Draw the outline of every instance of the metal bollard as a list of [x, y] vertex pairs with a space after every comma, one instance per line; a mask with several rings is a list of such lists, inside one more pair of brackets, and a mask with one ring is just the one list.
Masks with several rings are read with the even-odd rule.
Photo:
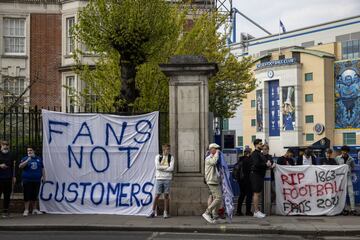
[[270, 215], [271, 213], [271, 177], [271, 170], [267, 169], [266, 172], [264, 179], [264, 195], [263, 193], [264, 212], [266, 215]]

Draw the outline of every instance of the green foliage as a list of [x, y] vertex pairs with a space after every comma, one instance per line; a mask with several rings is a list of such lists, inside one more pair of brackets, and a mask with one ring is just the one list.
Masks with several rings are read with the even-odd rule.
[[[79, 15], [79, 23], [75, 26], [75, 31], [78, 41], [85, 43], [90, 50], [101, 53], [94, 70], [87, 66], [79, 68], [80, 77], [87, 85], [86, 93], [90, 89], [98, 96], [96, 104], [99, 109], [114, 110], [113, 106], [121, 85], [120, 74], [119, 58], [125, 58], [137, 64], [136, 86], [140, 93], [134, 104], [134, 110], [144, 112], [157, 110], [168, 111], [168, 79], [160, 70], [158, 64], [165, 63], [172, 55], [203, 55], [211, 62], [216, 62], [219, 66], [219, 72], [209, 80], [209, 91], [210, 109], [215, 115], [228, 118], [233, 116], [237, 108], [246, 94], [255, 88], [255, 80], [251, 72], [252, 62], [250, 58], [245, 58], [239, 61], [230, 51], [226, 44], [226, 36], [219, 34], [217, 22], [223, 17], [216, 13], [206, 13], [197, 18], [193, 27], [187, 32], [183, 31], [187, 10], [179, 6], [166, 3], [162, 0], [128, 0], [116, 1], [92, 0]], [[129, 46], [124, 50], [119, 46]], [[125, 104], [122, 100], [115, 104]]]
[[169, 5], [166, 1], [162, 0], [90, 0], [87, 6], [80, 12], [77, 25], [75, 27], [75, 33], [78, 39], [85, 43], [90, 50], [100, 53], [106, 53], [115, 50], [120, 54], [122, 60], [128, 61], [138, 65], [154, 58], [158, 58], [162, 47], [178, 37], [180, 32], [179, 24], [182, 15], [178, 15], [177, 9], [175, 5]]

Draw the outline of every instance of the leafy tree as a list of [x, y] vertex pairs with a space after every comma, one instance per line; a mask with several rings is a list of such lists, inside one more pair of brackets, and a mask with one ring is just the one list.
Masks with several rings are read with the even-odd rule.
[[[176, 39], [179, 35], [181, 29], [179, 28], [180, 16], [176, 14], [176, 8], [163, 0], [90, 0], [89, 4], [79, 13], [79, 19], [74, 31], [77, 39], [86, 44], [89, 49], [98, 53], [107, 53], [115, 51], [118, 53], [118, 62], [121, 79], [121, 84], [120, 99], [123, 100], [121, 110], [126, 111], [130, 110], [133, 103], [139, 95], [138, 91], [135, 85], [136, 67], [157, 57], [164, 45]], [[115, 57], [113, 53], [111, 57]]]
[[[167, 32], [168, 36], [165, 40], [160, 38], [161, 45], [156, 45], [156, 53], [152, 47], [149, 51], [145, 49], [140, 52], [150, 52], [145, 59], [137, 55], [141, 61], [136, 62], [136, 88], [139, 93], [132, 105], [134, 111], [168, 111], [168, 79], [160, 70], [158, 64], [166, 62], [172, 55], [203, 55], [211, 62], [219, 63], [219, 72], [209, 80], [209, 91], [210, 109], [216, 116], [229, 118], [233, 116], [237, 108], [246, 94], [255, 88], [255, 80], [251, 72], [253, 64], [251, 58], [244, 58], [238, 61], [226, 44], [226, 36], [220, 34], [218, 22], [222, 16], [216, 13], [205, 13], [196, 18], [194, 25], [189, 31], [183, 32], [183, 26], [185, 25], [187, 10], [176, 5], [166, 4], [166, 8], [171, 10], [171, 18], [176, 29]], [[89, 88], [96, 89], [101, 96], [97, 99], [96, 105], [101, 109], [112, 111], [115, 102], [120, 106], [129, 100], [122, 95], [121, 101], [115, 101], [114, 98], [118, 92], [116, 85], [120, 85], [125, 80], [117, 76], [123, 66], [116, 63], [121, 56], [120, 52], [110, 46], [106, 48], [96, 46], [105, 43], [92, 34], [91, 26], [97, 17], [93, 16], [94, 20], [89, 20], [89, 25], [86, 30], [94, 39], [92, 43], [88, 44], [88, 38], [84, 38], [81, 34], [77, 34], [79, 40], [83, 42], [97, 52], [101, 52], [100, 59], [93, 71], [85, 66], [79, 72], [81, 79], [88, 83]], [[83, 25], [87, 25], [87, 17], [82, 16], [86, 8], [80, 14], [82, 21], [76, 27], [77, 32], [82, 31]], [[92, 8], [97, 7], [93, 4], [98, 4], [101, 0], [92, 1]]]

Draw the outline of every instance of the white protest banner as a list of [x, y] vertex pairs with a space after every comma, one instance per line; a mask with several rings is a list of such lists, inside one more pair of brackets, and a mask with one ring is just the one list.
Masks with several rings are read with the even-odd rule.
[[39, 196], [41, 210], [49, 213], [108, 214], [131, 215], [147, 215], [151, 210], [151, 205], [153, 200], [152, 193], [154, 187], [155, 163], [155, 157], [158, 153], [158, 112], [135, 116], [123, 116], [96, 114], [69, 114], [42, 110], [43, 122], [43, 158], [46, 175], [46, 180], [42, 185]]
[[348, 165], [332, 166], [328, 165], [316, 166], [311, 165], [303, 166], [285, 166], [277, 165], [275, 169], [276, 202], [278, 214], [287, 215], [336, 215], [342, 212], [346, 201], [346, 193]]

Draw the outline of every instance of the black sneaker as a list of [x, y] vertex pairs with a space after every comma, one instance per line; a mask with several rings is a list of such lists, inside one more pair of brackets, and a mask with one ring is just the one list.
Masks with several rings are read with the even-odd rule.
[[148, 218], [154, 218], [155, 216], [155, 212], [154, 211], [150, 213], [147, 217]]
[[349, 213], [349, 215], [354, 216], [358, 216], [358, 214], [356, 210], [351, 210]]
[[251, 212], [246, 212], [246, 216], [253, 216], [253, 213]]
[[347, 210], [343, 210], [342, 215], [345, 216], [349, 215], [349, 211]]

